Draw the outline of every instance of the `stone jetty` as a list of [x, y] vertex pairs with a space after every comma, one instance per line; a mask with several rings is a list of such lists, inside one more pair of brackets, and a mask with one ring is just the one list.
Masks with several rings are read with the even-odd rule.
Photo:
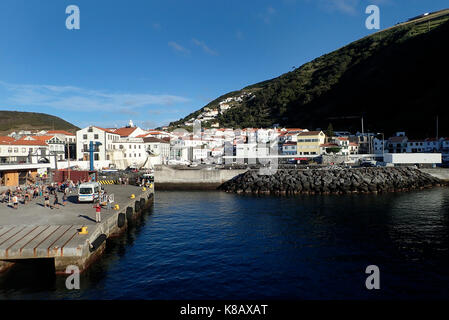
[[374, 193], [397, 192], [428, 188], [442, 185], [448, 183], [441, 180], [419, 170], [411, 167], [391, 167], [387, 168], [379, 167], [371, 168], [328, 168], [297, 170], [277, 170], [274, 174], [268, 175], [260, 175], [258, 170], [250, 170], [222, 184], [219, 189], [227, 192], [242, 193], [265, 194], [340, 194], [363, 193]]

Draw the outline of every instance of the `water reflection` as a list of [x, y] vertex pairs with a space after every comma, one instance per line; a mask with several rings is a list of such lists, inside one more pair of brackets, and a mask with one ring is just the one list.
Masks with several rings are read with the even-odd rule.
[[[29, 285], [26, 281], [16, 282], [22, 272], [11, 273], [5, 277], [0, 276], [0, 298], [103, 299], [243, 299], [286, 298], [309, 299], [448, 298], [449, 278], [449, 243], [448, 238], [449, 188], [439, 188], [417, 192], [374, 195], [344, 195], [283, 197], [238, 195], [219, 192], [200, 192], [160, 191], [156, 193], [154, 209], [144, 216], [121, 237], [108, 241], [104, 256], [81, 276], [81, 291], [69, 291], [65, 289], [65, 277], [55, 277]], [[379, 265], [381, 272], [381, 292], [371, 292], [365, 289], [365, 267], [371, 264]]]

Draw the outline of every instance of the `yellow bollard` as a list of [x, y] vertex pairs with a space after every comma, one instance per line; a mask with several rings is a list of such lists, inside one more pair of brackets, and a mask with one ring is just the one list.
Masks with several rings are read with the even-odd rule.
[[133, 199], [135, 199], [135, 195], [133, 194], [131, 194], [130, 198]]
[[143, 186], [142, 191], [146, 191], [146, 188], [144, 187]]
[[83, 226], [82, 228], [81, 226], [81, 231], [78, 233], [83, 235], [85, 234], [88, 234], [87, 226]]
[[150, 184], [150, 188], [154, 187], [153, 186], [153, 184]]
[[114, 207], [114, 210], [119, 210], [120, 208], [120, 207], [117, 203]]

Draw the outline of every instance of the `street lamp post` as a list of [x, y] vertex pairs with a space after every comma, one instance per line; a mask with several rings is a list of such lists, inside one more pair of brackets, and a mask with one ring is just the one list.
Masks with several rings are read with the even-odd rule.
[[384, 162], [384, 145], [385, 141], [384, 137], [384, 133], [377, 133], [377, 135], [382, 135], [382, 158]]

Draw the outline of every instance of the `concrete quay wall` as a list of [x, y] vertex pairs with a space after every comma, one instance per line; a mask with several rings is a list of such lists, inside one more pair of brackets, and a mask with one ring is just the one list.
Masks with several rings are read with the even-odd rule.
[[431, 168], [427, 169], [421, 169], [419, 170], [430, 175], [441, 180], [445, 181], [449, 181], [449, 168]]
[[223, 183], [247, 171], [244, 169], [233, 170], [217, 169], [210, 170], [204, 169], [176, 169], [165, 166], [158, 166], [155, 170], [154, 177], [155, 175], [155, 185], [158, 190], [179, 189], [198, 190], [215, 189]]
[[[119, 206], [119, 210], [104, 210], [101, 223], [96, 223], [92, 216], [92, 204], [83, 204], [69, 203], [67, 207], [51, 210], [42, 206], [39, 201], [19, 206], [20, 215], [13, 209], [9, 208], [5, 205], [0, 207], [0, 272], [5, 271], [17, 263], [25, 263], [33, 259], [53, 258], [56, 273], [64, 273], [68, 265], [76, 265], [82, 272], [92, 263], [101, 256], [107, 244], [106, 239], [115, 237], [125, 232], [129, 224], [135, 222], [142, 212], [153, 204], [154, 196], [154, 188], [148, 188], [112, 186], [107, 186], [108, 192], [115, 191], [116, 195], [116, 202]], [[83, 227], [87, 227], [88, 234], [80, 234], [79, 230]]]

